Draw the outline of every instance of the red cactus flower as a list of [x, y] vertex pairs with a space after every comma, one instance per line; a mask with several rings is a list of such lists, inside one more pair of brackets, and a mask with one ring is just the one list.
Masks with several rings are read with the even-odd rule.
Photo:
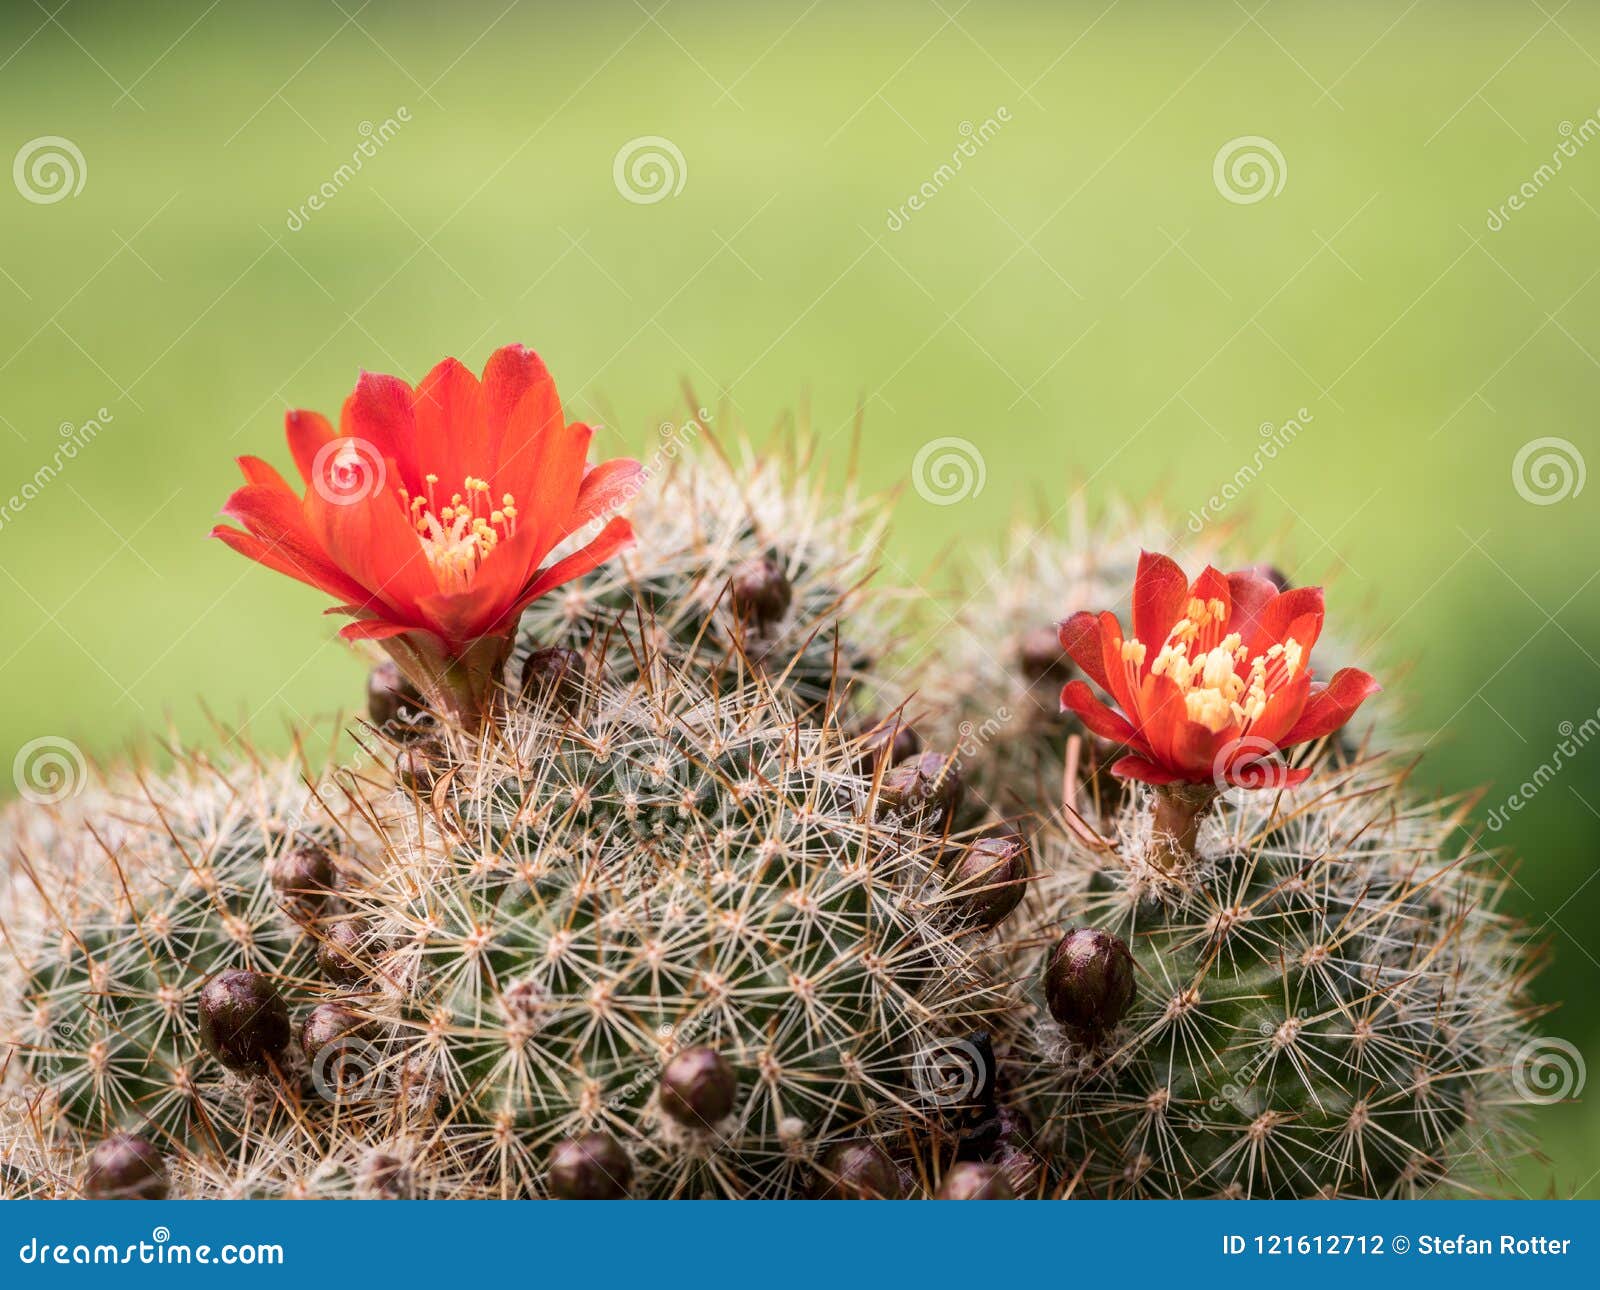
[[246, 556], [336, 597], [334, 610], [354, 616], [340, 636], [380, 642], [436, 705], [465, 721], [477, 722], [494, 692], [521, 612], [530, 602], [605, 562], [633, 538], [628, 521], [612, 517], [587, 544], [547, 561], [556, 548], [573, 548], [582, 531], [628, 498], [641, 474], [639, 463], [623, 459], [587, 464], [592, 427], [565, 419], [552, 377], [536, 353], [516, 344], [496, 351], [478, 378], [453, 358], [439, 363], [415, 389], [397, 377], [363, 373], [343, 408], [338, 431], [315, 412], [289, 411], [286, 436], [304, 488], [292, 488], [275, 469], [255, 456], [238, 459], [247, 483], [231, 495], [222, 513], [244, 527], [217, 526], [211, 534]]
[[1063, 710], [1073, 710], [1092, 732], [1128, 749], [1112, 767], [1114, 773], [1155, 785], [1191, 784], [1253, 788], [1290, 786], [1306, 779], [1311, 769], [1282, 766], [1276, 753], [1337, 731], [1379, 686], [1367, 672], [1341, 668], [1326, 685], [1315, 684], [1308, 662], [1325, 620], [1321, 588], [1282, 590], [1255, 570], [1225, 575], [1208, 566], [1191, 585], [1177, 563], [1163, 555], [1142, 553], [1132, 595], [1132, 638], [1125, 638], [1115, 614], [1078, 612], [1060, 626], [1060, 642], [1084, 673], [1115, 700], [1120, 713], [1099, 700], [1084, 680], [1069, 681], [1062, 693]]

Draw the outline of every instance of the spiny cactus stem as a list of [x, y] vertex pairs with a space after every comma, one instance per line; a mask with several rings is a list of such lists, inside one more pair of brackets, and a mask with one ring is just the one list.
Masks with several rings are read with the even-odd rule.
[[1208, 784], [1176, 783], [1157, 787], [1155, 791], [1156, 802], [1149, 860], [1166, 874], [1179, 875], [1193, 862], [1199, 829], [1218, 795], [1216, 787]]

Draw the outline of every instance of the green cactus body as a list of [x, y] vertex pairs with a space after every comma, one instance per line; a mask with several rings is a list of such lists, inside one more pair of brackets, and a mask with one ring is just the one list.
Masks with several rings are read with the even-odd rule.
[[[1524, 1033], [1524, 950], [1515, 928], [1493, 911], [1497, 890], [1483, 855], [1445, 850], [1458, 818], [1446, 809], [1407, 807], [1391, 778], [1369, 769], [1323, 780], [1275, 803], [1270, 792], [1221, 806], [1190, 869], [1171, 879], [1143, 864], [1148, 817], [1129, 813], [1119, 852], [1097, 853], [1063, 837], [1047, 848], [1037, 936], [1047, 941], [1068, 927], [1093, 927], [1123, 939], [1137, 964], [1137, 999], [1120, 1023], [1101, 1034], [1068, 1033], [1035, 998], [1029, 1072], [1018, 1074], [1046, 1138], [1084, 1171], [1083, 1186], [1093, 1195], [1303, 1197], [1420, 1194], [1442, 1183], [1458, 1184], [1516, 1137], [1503, 1107], [1515, 1101], [1506, 1076]], [[1018, 954], [1025, 974], [1037, 980], [1040, 952], [1032, 947]]]
[[[857, 605], [881, 539], [883, 509], [853, 495], [824, 496], [819, 466], [813, 479], [791, 477], [776, 451], [745, 445], [736, 464], [705, 453], [673, 461], [636, 501], [634, 527], [648, 539], [578, 583], [527, 608], [519, 630], [519, 655], [538, 648], [564, 647], [592, 653], [596, 640], [611, 645], [607, 660], [615, 675], [631, 675], [638, 661], [617, 635], [646, 637], [652, 652], [681, 666], [740, 678], [754, 671], [786, 691], [791, 704], [802, 710], [824, 703], [870, 676], [892, 630], [887, 597], [875, 596], [872, 614], [852, 616], [848, 632], [840, 624]], [[783, 584], [778, 604], [742, 613], [734, 584], [742, 568], [768, 561]]]
[[[546, 1157], [559, 1142], [593, 1130], [612, 1134], [632, 1156], [640, 1195], [789, 1195], [808, 1186], [818, 1150], [862, 1131], [889, 1133], [917, 1118], [917, 1056], [946, 1032], [970, 1029], [997, 1001], [977, 980], [970, 939], [922, 901], [943, 850], [939, 839], [875, 821], [871, 790], [836, 728], [803, 728], [770, 690], [726, 692], [656, 661], [635, 681], [593, 683], [577, 716], [528, 708], [509, 714], [503, 741], [473, 748], [449, 775], [446, 806], [401, 799], [386, 870], [353, 902], [389, 949], [378, 963], [390, 1028], [376, 1061], [392, 1072], [402, 1119], [429, 1124], [454, 1150], [481, 1161], [503, 1195], [541, 1194]], [[686, 1045], [710, 1047], [734, 1068], [738, 1092], [723, 1122], [686, 1129], [663, 1116], [656, 1097], [662, 1065]]]

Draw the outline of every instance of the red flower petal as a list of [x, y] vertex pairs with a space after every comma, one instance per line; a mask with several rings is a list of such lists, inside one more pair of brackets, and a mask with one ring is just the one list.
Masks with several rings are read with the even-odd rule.
[[1143, 551], [1138, 564], [1133, 592], [1132, 626], [1134, 638], [1146, 644], [1151, 661], [1166, 641], [1174, 625], [1185, 611], [1189, 597], [1189, 581], [1179, 566], [1167, 556]]
[[412, 403], [417, 461], [426, 465], [426, 471], [439, 476], [443, 497], [462, 490], [466, 476], [489, 478], [494, 466], [486, 439], [486, 424], [478, 418], [479, 384], [477, 377], [456, 359], [448, 358], [436, 365], [415, 388]]
[[326, 418], [314, 412], [290, 409], [285, 416], [286, 438], [304, 485], [310, 486], [313, 482], [314, 466], [318, 453], [335, 437], [335, 432]]
[[[422, 491], [422, 471], [418, 464], [412, 389], [406, 382], [392, 376], [363, 372], [352, 395], [347, 399], [341, 412], [340, 433], [363, 440], [373, 446], [378, 456], [396, 461], [401, 478], [389, 483], [402, 484], [414, 493]], [[440, 471], [442, 482], [449, 484]]]
[[364, 604], [368, 598], [364, 589], [326, 561], [309, 558], [304, 548], [278, 543], [220, 524], [209, 534], [248, 558], [337, 598], [357, 604]]
[[1130, 754], [1120, 758], [1110, 766], [1111, 772], [1119, 777], [1133, 779], [1157, 786], [1165, 785], [1182, 781], [1182, 777], [1143, 757]]
[[287, 483], [275, 468], [260, 458], [246, 455], [236, 459], [247, 484], [264, 485], [273, 487], [293, 496]]
[[[544, 363], [534, 351], [518, 344], [503, 347], [491, 355], [484, 368], [480, 387], [477, 417], [483, 428], [489, 452], [489, 461], [496, 469], [489, 477], [492, 481], [498, 478], [498, 467], [504, 454], [504, 443], [513, 413], [524, 397], [537, 386], [548, 386], [550, 400], [556, 399], [554, 383]], [[554, 421], [561, 421], [558, 402]]]
[[348, 641], [379, 640], [408, 634], [416, 629], [405, 625], [374, 618], [357, 620], [342, 627], [339, 632], [340, 637]]
[[376, 495], [357, 501], [331, 501], [313, 487], [303, 500], [308, 527], [333, 562], [353, 579], [370, 589], [369, 595], [383, 601], [392, 611], [384, 616], [407, 622], [418, 618], [417, 605], [424, 597], [437, 594], [437, 580], [395, 492], [387, 486]]
[[542, 434], [526, 455], [531, 470], [530, 476], [520, 489], [507, 489], [515, 494], [519, 515], [519, 529], [525, 524], [533, 525], [538, 535], [532, 558], [539, 560], [555, 546], [575, 506], [584, 475], [592, 428], [582, 423], [573, 424]]
[[1255, 639], [1259, 619], [1266, 606], [1280, 594], [1276, 585], [1269, 579], [1251, 570], [1245, 570], [1228, 574], [1228, 581], [1232, 610], [1227, 627], [1227, 632], [1237, 632], [1247, 645]]
[[1345, 668], [1338, 671], [1326, 686], [1311, 693], [1298, 720], [1282, 740], [1284, 746], [1307, 742], [1329, 734], [1346, 724], [1365, 700], [1382, 689], [1374, 678], [1360, 669]]
[[493, 485], [496, 498], [507, 492], [514, 495], [519, 508], [527, 510], [548, 445], [547, 441], [568, 429], [554, 382], [546, 372], [536, 377], [514, 406], [507, 420], [498, 444]]
[[552, 590], [591, 571], [633, 541], [632, 525], [625, 519], [618, 518], [610, 521], [596, 538], [588, 545], [539, 573], [523, 592], [516, 607], [517, 614], [529, 603]]
[[1116, 744], [1144, 749], [1144, 742], [1130, 722], [1097, 699], [1086, 683], [1080, 680], [1072, 680], [1066, 684], [1061, 695], [1062, 709], [1074, 712], [1091, 732]]
[[615, 511], [636, 496], [644, 476], [644, 469], [637, 461], [619, 458], [600, 463], [588, 470], [583, 479], [574, 508], [563, 531], [556, 537], [558, 542], [610, 511]]
[[[1265, 605], [1258, 616], [1253, 639], [1245, 639], [1252, 657], [1265, 653], [1272, 645], [1284, 643], [1293, 630], [1304, 631], [1310, 636], [1310, 640], [1296, 638], [1308, 656], [1320, 632], [1325, 612], [1323, 592], [1320, 587], [1303, 587], [1280, 593]], [[1308, 624], [1303, 621], [1308, 615], [1314, 620]]]
[[1112, 692], [1103, 658], [1103, 647], [1100, 617], [1088, 611], [1079, 611], [1058, 625], [1058, 635], [1061, 646], [1085, 675], [1103, 690]]
[[[1208, 652], [1219, 644], [1225, 634], [1232, 612], [1230, 587], [1227, 577], [1215, 568], [1208, 565], [1191, 586], [1189, 593], [1190, 599], [1198, 599], [1207, 604], [1213, 600], [1220, 600], [1224, 607], [1223, 615], [1208, 624], [1197, 636], [1196, 641], [1190, 652], [1192, 657]], [[1150, 647], [1158, 649], [1158, 644]]]

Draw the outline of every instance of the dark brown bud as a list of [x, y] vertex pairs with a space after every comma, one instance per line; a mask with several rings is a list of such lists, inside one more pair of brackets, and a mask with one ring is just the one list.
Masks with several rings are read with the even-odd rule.
[[914, 728], [903, 723], [901, 716], [895, 715], [878, 722], [865, 725], [856, 737], [858, 769], [864, 774], [871, 774], [879, 761], [886, 759], [892, 767], [922, 750], [922, 740]]
[[873, 1143], [863, 1140], [839, 1143], [829, 1150], [821, 1165], [816, 1195], [819, 1199], [838, 1200], [873, 1199], [901, 1199], [903, 1190], [899, 1172], [886, 1154]]
[[1019, 639], [1016, 649], [1017, 665], [1024, 676], [1033, 681], [1056, 680], [1064, 682], [1073, 673], [1073, 664], [1060, 643], [1058, 628], [1051, 626], [1038, 626], [1026, 630]]
[[609, 1134], [595, 1132], [562, 1141], [551, 1151], [548, 1179], [549, 1193], [556, 1199], [581, 1200], [613, 1200], [627, 1198], [633, 1181], [633, 1165], [625, 1149]]
[[721, 1054], [708, 1047], [691, 1047], [678, 1052], [666, 1065], [660, 1078], [659, 1098], [662, 1111], [679, 1124], [693, 1129], [709, 1129], [732, 1114], [738, 1091], [737, 1073]]
[[1068, 930], [1052, 952], [1043, 975], [1048, 1008], [1057, 1021], [1080, 1037], [1095, 1038], [1121, 1021], [1131, 1007], [1136, 993], [1135, 963], [1126, 944], [1115, 935], [1096, 929], [1083, 928]]
[[290, 1041], [291, 1029], [287, 1007], [269, 979], [259, 973], [237, 969], [221, 972], [203, 987], [198, 1002], [200, 1036], [206, 1047], [223, 1065], [238, 1073], [262, 1074], [279, 1058]]
[[404, 1160], [387, 1152], [373, 1151], [362, 1162], [358, 1184], [362, 1194], [371, 1198], [389, 1200], [415, 1198], [415, 1186], [412, 1170]]
[[959, 916], [986, 928], [995, 927], [1014, 911], [1025, 896], [1029, 871], [1028, 845], [1021, 835], [1007, 831], [978, 838], [968, 845], [951, 869], [946, 881], [948, 895]]
[[367, 1019], [348, 1007], [337, 1003], [326, 1002], [317, 1005], [308, 1012], [301, 1026], [300, 1041], [306, 1058], [316, 1067], [318, 1055], [324, 1048], [341, 1040], [365, 1037], [371, 1033], [371, 1027]]
[[427, 794], [431, 792], [441, 772], [442, 747], [431, 740], [401, 748], [395, 757], [395, 773], [399, 782], [414, 793]]
[[734, 568], [730, 581], [733, 608], [738, 615], [761, 628], [781, 620], [789, 608], [792, 600], [792, 587], [781, 566], [768, 556], [754, 556]]
[[419, 730], [427, 721], [424, 701], [419, 690], [404, 675], [393, 660], [386, 660], [372, 669], [367, 681], [367, 698], [369, 718], [374, 725], [396, 737]]
[[937, 1194], [939, 1199], [952, 1200], [1007, 1200], [1016, 1198], [1004, 1170], [999, 1165], [975, 1162], [961, 1162], [952, 1166], [946, 1173]]
[[1243, 571], [1271, 581], [1280, 592], [1291, 589], [1291, 584], [1287, 576], [1277, 567], [1269, 563], [1260, 563], [1248, 567]]
[[303, 843], [280, 855], [270, 865], [270, 878], [284, 912], [297, 921], [308, 922], [326, 912], [336, 885], [337, 875], [333, 858], [326, 849], [314, 843]]
[[98, 1143], [90, 1152], [86, 1164], [82, 1189], [88, 1199], [165, 1200], [169, 1190], [169, 1180], [161, 1153], [150, 1141], [132, 1134], [118, 1133]]
[[349, 987], [361, 985], [370, 979], [372, 972], [372, 957], [376, 948], [370, 943], [370, 928], [364, 919], [353, 917], [340, 919], [327, 927], [317, 951], [317, 964], [324, 975], [337, 984]]
[[586, 668], [584, 656], [578, 652], [561, 646], [538, 649], [527, 656], [522, 669], [522, 693], [525, 699], [535, 702], [548, 703], [572, 715], [579, 712], [585, 690]]
[[879, 793], [879, 812], [926, 815], [931, 823], [940, 823], [956, 810], [963, 796], [964, 786], [956, 762], [939, 753], [929, 751], [917, 754], [897, 764], [882, 777]]

